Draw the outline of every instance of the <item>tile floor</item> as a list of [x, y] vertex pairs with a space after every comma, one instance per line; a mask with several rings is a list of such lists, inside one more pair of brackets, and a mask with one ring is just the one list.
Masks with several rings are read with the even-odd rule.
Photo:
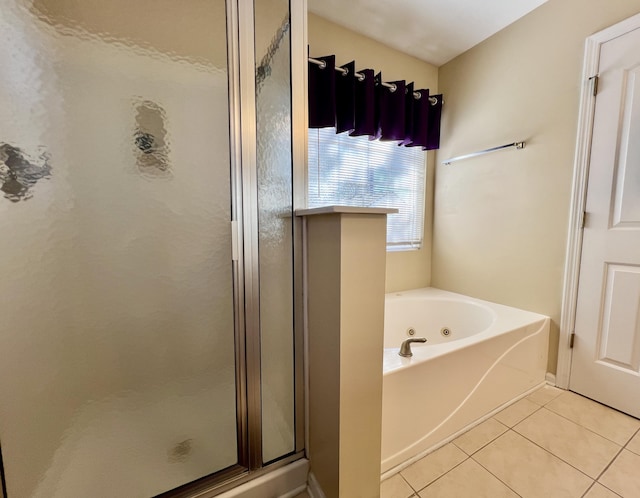
[[[563, 497], [592, 498], [640, 498], [640, 421], [576, 394], [549, 386], [544, 386], [387, 480], [381, 483], [381, 498], [518, 498], [559, 498]], [[308, 498], [307, 492], [296, 498]]]
[[381, 498], [429, 498], [433, 497], [460, 498], [540, 497], [547, 498], [575, 497], [596, 498], [640, 498], [640, 421], [571, 392], [545, 386], [519, 401], [382, 483]]

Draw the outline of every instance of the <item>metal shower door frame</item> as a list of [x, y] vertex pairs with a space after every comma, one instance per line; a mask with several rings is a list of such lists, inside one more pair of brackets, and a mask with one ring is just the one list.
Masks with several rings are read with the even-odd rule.
[[[305, 439], [305, 396], [303, 334], [304, 323], [303, 288], [302, 221], [298, 218], [293, 218], [294, 316], [294, 403], [295, 415], [294, 452], [267, 466], [262, 465], [262, 430], [259, 251], [256, 104], [256, 74], [254, 0], [226, 0], [227, 24], [228, 69], [232, 206], [234, 299], [236, 359], [238, 450], [238, 465], [165, 493], [161, 497], [212, 497], [257, 477], [304, 457]], [[306, 25], [306, 1], [288, 1], [292, 30], [291, 40], [292, 132], [292, 151], [294, 192], [293, 209], [300, 208], [305, 201], [298, 196], [307, 191], [302, 184], [306, 170], [306, 140], [300, 140], [298, 129], [306, 130]]]
[[[263, 465], [262, 436], [259, 258], [258, 243], [258, 190], [256, 144], [256, 105], [254, 0], [226, 0], [227, 53], [231, 208], [232, 252], [236, 385], [237, 440], [238, 464], [158, 495], [160, 497], [209, 497], [217, 495], [242, 483], [304, 457], [304, 396], [303, 341], [302, 222], [297, 217], [293, 219], [293, 249], [294, 351], [294, 403], [295, 415], [294, 452], [267, 466]], [[300, 129], [306, 134], [305, 98], [301, 97], [306, 91], [306, 63], [301, 62], [306, 55], [306, 0], [289, 2], [289, 10], [292, 27], [291, 49], [292, 69], [292, 148], [294, 195], [299, 196], [305, 192], [300, 180], [306, 171], [306, 141], [299, 138]], [[0, 445], [0, 498], [9, 498], [6, 491]], [[297, 197], [293, 207], [298, 209], [303, 203]]]

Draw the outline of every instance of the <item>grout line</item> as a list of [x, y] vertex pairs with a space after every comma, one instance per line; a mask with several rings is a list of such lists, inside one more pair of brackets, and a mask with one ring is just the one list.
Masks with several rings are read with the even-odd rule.
[[623, 496], [604, 485], [604, 484], [597, 481], [595, 481], [593, 486], [595, 486], [596, 483], [603, 487], [608, 491], [609, 491], [615, 495], [615, 496], [620, 498], [624, 498]]
[[[551, 398], [543, 403], [539, 403], [529, 398], [537, 391], [535, 391], [524, 398], [527, 399], [532, 402], [542, 407], [546, 406], [546, 405], [554, 400], [563, 394], [566, 390], [557, 387], [549, 384], [546, 385], [550, 387], [561, 391]], [[542, 390], [545, 386], [542, 387], [537, 390]]]
[[[599, 481], [603, 474], [605, 473], [626, 447], [634, 436], [640, 432], [640, 428], [637, 429], [633, 436], [631, 436], [625, 445], [621, 446], [617, 443], [585, 427], [570, 419], [563, 417], [567, 420], [584, 429], [618, 446], [619, 449], [596, 478], [593, 478], [577, 467], [563, 458], [537, 443], [537, 442], [530, 439], [526, 436], [511, 428], [511, 430], [545, 451], [561, 461], [567, 464], [593, 481], [592, 483], [582, 496], [584, 497], [595, 484], [596, 482], [610, 491], [619, 496], [615, 491], [611, 490]], [[562, 416], [551, 410], [552, 413]]]
[[496, 419], [496, 420], [504, 425], [510, 429], [513, 430], [513, 428], [521, 423], [525, 420], [532, 416], [535, 413], [544, 408], [544, 407], [533, 402], [530, 402], [537, 406], [537, 408], [533, 411], [517, 422], [510, 426], [502, 422], [498, 419]]
[[618, 457], [625, 449], [626, 448], [622, 447], [620, 449], [607, 465], [605, 467], [597, 477], [596, 480], [597, 482], [609, 468]]
[[[522, 498], [522, 497], [523, 496], [518, 493], [499, 477], [494, 474], [491, 470], [487, 468], [480, 462], [476, 460], [472, 457], [469, 457], [476, 463], [491, 475], [504, 485], [519, 497]], [[508, 429], [507, 431], [506, 431], [497, 438], [496, 439], [503, 436], [513, 429], [509, 428]]]
[[[495, 415], [489, 418], [492, 418], [506, 429], [504, 431], [492, 439], [476, 450], [470, 455], [465, 452], [462, 448], [458, 447], [455, 443], [455, 439], [450, 442], [464, 454], [466, 458], [447, 471], [430, 482], [424, 487], [417, 491], [402, 475], [402, 471], [398, 472], [414, 492], [418, 494], [445, 476], [466, 461], [471, 459], [519, 497], [522, 497], [507, 484], [477, 461], [471, 457], [474, 455], [512, 429], [512, 428], [495, 418]], [[532, 415], [544, 406], [529, 400], [538, 407], [535, 410], [516, 423], [513, 427]], [[516, 403], [514, 403], [502, 409], [505, 410]], [[470, 432], [473, 428], [464, 433]], [[500, 413], [501, 410], [495, 414]], [[526, 397], [520, 399], [526, 399]]]
[[[568, 465], [572, 468], [584, 475], [592, 481], [590, 485], [585, 491], [582, 496], [584, 497], [597, 483], [618, 496], [616, 492], [610, 489], [598, 481], [609, 468], [636, 435], [640, 433], [640, 426], [622, 447], [620, 444], [569, 418], [546, 407], [550, 403], [565, 393], [561, 393], [543, 404], [539, 404], [534, 401], [528, 400], [538, 406], [535, 410], [511, 426], [505, 424], [496, 418], [495, 420], [507, 428], [505, 431], [489, 441], [469, 455], [461, 448], [454, 444], [455, 439], [451, 441], [456, 447], [465, 454], [466, 458], [419, 490], [415, 489], [402, 474], [402, 472], [398, 472], [403, 480], [407, 483], [414, 494], [412, 496], [419, 498], [419, 492], [421, 492], [468, 460], [471, 459], [482, 468], [518, 496], [521, 496], [506, 483], [473, 457], [479, 452], [510, 431], [530, 442], [558, 460]], [[586, 430], [618, 446], [619, 450], [595, 479], [551, 451], [532, 440], [515, 430], [515, 427], [538, 411], [544, 407], [550, 412], [561, 417]], [[613, 411], [619, 411], [595, 401], [594, 402], [604, 407]], [[512, 405], [511, 404], [498, 412], [502, 411]]]
[[[545, 448], [536, 442], [521, 434], [513, 429], [511, 429], [516, 435], [520, 436], [525, 439], [552, 456], [558, 460], [566, 464], [582, 474], [592, 481], [592, 485], [597, 480], [592, 477], [588, 475], [583, 471], [579, 469], [572, 464], [564, 460], [564, 459]], [[616, 456], [617, 458], [617, 453]]]
[[[590, 476], [580, 469], [571, 463], [565, 460], [548, 449], [542, 446], [538, 443], [530, 439], [526, 436], [514, 430], [515, 433], [551, 455], [555, 458], [568, 465], [574, 469], [587, 477], [591, 480], [595, 482], [597, 479]], [[606, 470], [611, 463], [616, 458], [619, 453], [619, 451], [605, 469]], [[620, 451], [624, 448], [620, 447]]]
[[585, 491], [581, 496], [581, 498], [584, 498], [595, 485], [596, 483], [596, 481], [593, 481], [589, 487]]
[[622, 448], [626, 449], [632, 453], [637, 454], [637, 453], [632, 450], [629, 450], [628, 447], [629, 443], [638, 435], [640, 434], [640, 426], [636, 431], [629, 439]]
[[597, 432], [592, 429], [581, 424], [572, 419], [567, 417], [562, 414], [555, 411], [551, 409], [547, 409], [552, 413], [559, 416], [592, 433], [622, 448], [627, 444], [621, 445], [620, 443], [613, 440]]
[[417, 492], [414, 488], [408, 481], [408, 480], [404, 478], [404, 476], [400, 473], [396, 474], [399, 475], [401, 479], [403, 479], [405, 483], [409, 486], [412, 491], [412, 495], [411, 496], [415, 495]]
[[451, 468], [446, 472], [439, 476], [435, 479], [430, 482], [425, 486], [418, 491], [414, 491], [417, 493], [424, 491], [427, 488], [445, 476], [459, 466], [470, 458], [465, 452], [465, 454], [466, 458]]
[[[496, 419], [493, 420], [506, 428], [505, 429], [505, 430], [474, 451], [470, 454], [467, 454], [467, 452], [456, 444], [455, 443], [455, 439], [451, 442], [462, 451], [469, 457], [473, 456], [475, 454], [483, 449], [501, 436], [509, 430], [510, 430], [510, 428]], [[490, 420], [492, 419], [487, 419]]]
[[439, 442], [416, 455], [386, 471], [381, 474], [381, 480], [383, 481], [403, 471], [414, 464], [443, 447], [487, 420], [494, 417], [495, 415], [512, 406], [545, 385], [545, 383], [541, 383], [533, 388], [521, 394], [497, 407], [481, 417]]
[[[634, 434], [629, 438], [627, 442], [623, 445], [597, 432], [592, 429], [581, 424], [562, 414], [557, 412], [553, 409], [547, 408], [551, 412], [593, 433], [621, 447], [625, 447], [628, 443], [640, 429], [640, 426]], [[572, 393], [582, 397], [599, 405], [607, 409], [635, 419], [635, 418], [628, 415], [596, 401], [592, 400], [577, 393], [573, 393], [571, 390]]]
[[607, 405], [595, 399], [594, 399], [582, 394], [575, 391], [567, 390], [567, 391], [593, 402], [604, 407], [627, 417], [640, 421], [640, 418], [634, 416], [624, 412], [616, 408]]

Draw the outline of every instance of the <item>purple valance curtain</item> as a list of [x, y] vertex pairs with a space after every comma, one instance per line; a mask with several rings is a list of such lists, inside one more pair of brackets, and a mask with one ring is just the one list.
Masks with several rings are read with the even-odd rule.
[[407, 83], [403, 80], [384, 83], [381, 73], [374, 75], [374, 69], [355, 70], [355, 61], [336, 68], [334, 55], [314, 58], [322, 64], [309, 62], [309, 128], [335, 127], [337, 133], [347, 132], [353, 136], [369, 136], [372, 140], [397, 141], [400, 146], [421, 147], [425, 150], [438, 149], [440, 140], [440, 125], [442, 109], [442, 95], [431, 96], [428, 89], [414, 89], [414, 83]]

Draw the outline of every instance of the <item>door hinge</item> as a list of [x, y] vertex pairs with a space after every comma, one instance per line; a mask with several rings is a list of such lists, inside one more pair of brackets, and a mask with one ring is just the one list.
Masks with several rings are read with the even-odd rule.
[[574, 346], [575, 336], [575, 332], [572, 332], [570, 336], [570, 339], [569, 346], [572, 350]]
[[599, 80], [599, 76], [597, 75], [595, 75], [589, 78], [589, 79], [592, 83], [592, 95], [595, 97], [597, 95]]
[[586, 225], [587, 217], [588, 213], [585, 211], [583, 211], [581, 217], [580, 224], [580, 228], [583, 229], [584, 229]]

